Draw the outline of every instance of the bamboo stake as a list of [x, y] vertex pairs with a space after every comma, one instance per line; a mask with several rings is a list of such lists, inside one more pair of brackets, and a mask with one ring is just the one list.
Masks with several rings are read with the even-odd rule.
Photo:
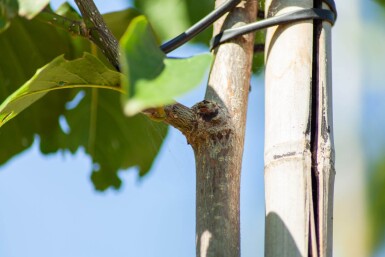
[[[331, 38], [331, 26], [328, 22], [323, 22], [319, 40], [319, 76], [318, 78], [320, 86], [318, 92], [319, 99], [317, 108], [321, 112], [318, 116], [318, 128], [319, 134], [317, 142], [317, 153], [316, 170], [319, 175], [318, 180], [318, 206], [319, 256], [332, 256], [333, 228], [333, 196], [334, 188], [335, 166], [333, 131], [332, 98], [332, 61]], [[322, 8], [328, 8], [324, 3]]]
[[[319, 53], [318, 57], [319, 69], [315, 74], [312, 68], [313, 60], [313, 21], [304, 21], [267, 29], [265, 56], [266, 60], [266, 83], [265, 150], [266, 227], [265, 236], [265, 256], [331, 256], [332, 199], [334, 179], [334, 153], [332, 136], [331, 93], [331, 67], [330, 26], [325, 21], [319, 39]], [[313, 1], [301, 1], [297, 0], [283, 1], [277, 1], [267, 0], [266, 5], [266, 12], [268, 17], [299, 9], [313, 7]], [[313, 74], [318, 75], [317, 79], [313, 79]], [[318, 82], [319, 87], [313, 84]]]

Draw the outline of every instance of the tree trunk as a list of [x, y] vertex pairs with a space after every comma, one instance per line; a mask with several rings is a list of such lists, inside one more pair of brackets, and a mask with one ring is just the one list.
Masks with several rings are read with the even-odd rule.
[[[165, 122], [180, 130], [186, 137], [188, 142], [194, 150], [196, 165], [196, 257], [240, 257], [240, 251], [240, 175], [242, 162], [248, 94], [249, 93], [253, 52], [254, 35], [252, 33], [237, 38], [221, 45], [214, 50], [215, 57], [208, 84], [205, 99], [191, 108], [178, 104], [164, 106]], [[244, 0], [227, 15], [218, 20], [214, 25], [214, 35], [225, 29], [246, 24], [256, 20], [257, 4], [256, 0]], [[148, 109], [145, 113], [151, 117], [156, 117], [158, 109]], [[216, 0], [216, 6], [223, 4], [226, 0]]]
[[[332, 256], [332, 218], [334, 174], [334, 153], [332, 127], [331, 90], [331, 32], [330, 24], [326, 22], [303, 21], [275, 27], [267, 30], [265, 55], [266, 59], [266, 87], [265, 154], [266, 221], [265, 242], [265, 257], [288, 256]], [[313, 8], [313, 1], [305, 0], [275, 1], [270, 0], [266, 2], [266, 12], [269, 17], [302, 8]]]
[[[240, 256], [240, 218], [239, 214], [240, 198], [240, 177], [243, 151], [247, 104], [250, 83], [254, 36], [252, 33], [238, 38], [222, 45], [215, 49], [215, 59], [211, 72], [205, 99], [210, 102], [217, 104], [224, 115], [224, 123], [210, 125], [211, 129], [205, 129], [205, 135], [192, 144], [194, 150], [196, 162], [197, 181], [196, 192], [197, 196], [196, 217], [196, 244], [197, 256], [204, 257], [235, 257]], [[252, 0], [243, 1], [228, 15], [216, 22], [214, 26], [214, 35], [224, 29], [256, 21], [256, 1]], [[225, 0], [216, 0], [216, 6], [221, 5]]]
[[[150, 108], [145, 111], [146, 115], [156, 118], [160, 109], [165, 112], [164, 121], [178, 129], [185, 135], [189, 144], [193, 147], [196, 161], [196, 198], [196, 256], [201, 257], [240, 257], [240, 217], [239, 213], [240, 197], [240, 175], [242, 163], [248, 94], [249, 93], [253, 52], [254, 34], [252, 33], [224, 43], [214, 50], [215, 57], [208, 84], [205, 100], [189, 108], [179, 104], [170, 105], [163, 108]], [[257, 0], [242, 0], [235, 9], [217, 21], [214, 25], [214, 35], [225, 29], [246, 24], [256, 20], [257, 8]], [[106, 27], [92, 0], [75, 0], [85, 19], [87, 24], [93, 25], [97, 22], [98, 27]], [[105, 50], [107, 40], [112, 40], [117, 46], [117, 42], [108, 29], [100, 47]], [[115, 65], [118, 58], [117, 48], [113, 44], [109, 60]], [[222, 5], [226, 0], [216, 0], [216, 6]]]

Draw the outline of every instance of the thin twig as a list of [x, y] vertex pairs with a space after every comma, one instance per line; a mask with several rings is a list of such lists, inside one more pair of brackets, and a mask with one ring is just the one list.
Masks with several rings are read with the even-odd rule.
[[157, 121], [162, 121], [174, 127], [179, 130], [188, 137], [193, 129], [193, 125], [196, 120], [196, 118], [194, 110], [179, 103], [174, 103], [176, 104], [168, 105], [156, 108], [149, 108], [141, 112], [151, 119]]
[[82, 14], [83, 19], [75, 20], [62, 16], [54, 12], [49, 8], [45, 8], [36, 18], [41, 21], [50, 24], [67, 31], [74, 35], [85, 37], [97, 45], [112, 65], [119, 71], [119, 44], [115, 37], [107, 26], [96, 6], [92, 0], [75, 0]]

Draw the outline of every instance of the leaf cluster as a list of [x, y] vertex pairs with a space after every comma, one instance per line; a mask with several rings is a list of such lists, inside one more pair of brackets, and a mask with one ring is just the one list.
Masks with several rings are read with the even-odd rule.
[[[81, 37], [75, 37], [63, 30], [42, 22], [36, 17], [30, 21], [22, 17], [13, 17], [8, 26], [0, 35], [0, 99], [3, 103], [0, 109], [1, 126], [0, 131], [0, 164], [5, 163], [19, 153], [29, 148], [38, 136], [41, 152], [47, 154], [63, 151], [74, 153], [83, 148], [92, 158], [93, 166], [92, 180], [97, 190], [104, 190], [110, 187], [119, 188], [121, 184], [118, 174], [118, 170], [137, 167], [141, 176], [148, 172], [167, 132], [167, 126], [153, 122], [142, 116], [126, 117], [123, 113], [120, 101], [121, 93], [100, 88], [114, 88], [121, 92], [121, 74], [113, 70], [89, 42]], [[117, 37], [121, 36], [133, 17], [133, 9], [103, 16]], [[69, 11], [76, 16], [75, 11], [66, 4], [57, 10], [62, 14]], [[69, 127], [65, 130], [62, 125], [63, 121]], [[48, 96], [36, 101], [47, 93]], [[78, 103], [74, 105], [74, 97]], [[26, 111], [20, 112], [27, 107]]]
[[[120, 64], [121, 72], [117, 72], [104, 55], [105, 49], [99, 49], [86, 38], [90, 32], [80, 16], [67, 2], [54, 12], [47, 6], [49, 0], [32, 1], [28, 0], [0, 0], [0, 75], [0, 143], [0, 164], [5, 163], [19, 153], [29, 148], [38, 136], [41, 152], [47, 154], [63, 151], [75, 153], [81, 148], [91, 156], [93, 169], [91, 177], [96, 189], [104, 190], [110, 187], [119, 188], [121, 184], [118, 174], [119, 170], [136, 167], [142, 176], [149, 171], [167, 132], [167, 127], [163, 124], [146, 119], [140, 112], [148, 108], [155, 108], [174, 103], [175, 98], [189, 91], [200, 83], [212, 60], [211, 54], [206, 54], [184, 59], [169, 59], [159, 48], [159, 42], [174, 37], [199, 20], [214, 8], [214, 0], [200, 2], [189, 0], [156, 0], [152, 1], [134, 0], [135, 6], [142, 10], [146, 17], [134, 8], [103, 15], [104, 20], [108, 28], [120, 42]], [[196, 37], [193, 42], [208, 44], [213, 31], [208, 29]], [[263, 66], [263, 58], [260, 54], [255, 57], [255, 71], [260, 71]], [[257, 43], [263, 43], [263, 32], [257, 32]]]

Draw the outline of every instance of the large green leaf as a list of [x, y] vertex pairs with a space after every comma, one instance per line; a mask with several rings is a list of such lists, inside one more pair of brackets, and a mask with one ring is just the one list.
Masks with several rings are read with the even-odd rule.
[[[35, 20], [28, 21], [20, 18], [15, 18], [12, 23], [9, 29], [0, 35], [0, 102], [2, 102], [28, 80], [32, 77], [36, 70], [59, 55], [65, 53], [67, 58], [71, 58], [80, 57], [83, 51], [89, 49], [89, 44], [84, 40], [73, 41], [71, 37], [62, 30], [58, 30], [51, 26], [39, 22]], [[43, 146], [53, 132], [59, 129], [58, 117], [62, 114], [65, 109], [65, 103], [73, 97], [74, 92], [70, 90], [65, 90], [59, 94], [55, 93], [33, 105], [30, 109], [8, 123], [0, 129], [0, 164], [4, 163], [16, 154], [26, 149], [31, 145], [36, 134], [40, 135], [41, 143]]]
[[[137, 7], [145, 13], [155, 30], [160, 37], [162, 41], [170, 39], [176, 36], [184, 31], [206, 15], [214, 9], [214, 0], [199, 1], [191, 0], [135, 0], [134, 2]], [[212, 34], [212, 29], [210, 28], [197, 36], [195, 42], [200, 42], [206, 44], [208, 44]]]
[[133, 115], [147, 108], [160, 106], [174, 102], [174, 98], [179, 96], [191, 90], [200, 83], [210, 64], [212, 59], [211, 54], [200, 55], [186, 59], [166, 59], [164, 54], [159, 48], [152, 30], [148, 22], [144, 16], [137, 16], [131, 23], [121, 40], [121, 46], [123, 51], [121, 63], [123, 73], [128, 77], [123, 82], [123, 87], [127, 93], [125, 100], [125, 113], [128, 115]]
[[120, 11], [104, 14], [103, 17], [109, 28], [116, 38], [121, 38], [126, 30], [128, 25], [133, 19], [141, 14], [138, 10], [132, 8], [128, 8], [128, 9]]
[[[96, 188], [105, 189], [110, 186], [119, 187], [120, 181], [117, 175], [119, 170], [137, 166], [140, 171], [140, 175], [144, 175], [149, 169], [160, 147], [167, 130], [166, 126], [151, 122], [140, 116], [128, 118], [123, 115], [120, 103], [120, 93], [94, 89], [84, 91], [84, 97], [76, 107], [66, 108], [66, 104], [79, 93], [79, 89], [54, 90], [0, 128], [0, 164], [4, 163], [17, 154], [31, 146], [36, 134], [40, 139], [40, 149], [44, 154], [52, 153], [62, 150], [69, 150], [74, 153], [80, 148], [87, 151], [95, 164], [92, 179]], [[42, 23], [34, 19], [30, 21], [15, 18], [8, 29], [0, 35], [0, 103], [4, 100], [34, 75], [38, 69], [59, 55], [65, 54], [66, 59], [72, 59], [81, 57], [84, 51], [90, 52], [90, 44], [85, 39], [70, 36], [67, 32]], [[129, 11], [117, 13], [117, 18], [111, 14], [106, 19], [107, 25], [112, 20], [115, 27], [120, 23], [124, 28], [131, 21], [127, 19]], [[59, 117], [67, 120], [69, 131], [62, 129], [59, 123]], [[58, 85], [69, 85], [70, 81], [57, 77]]]
[[105, 66], [95, 57], [86, 53], [84, 57], [70, 61], [65, 60], [63, 56], [57, 58], [37, 71], [33, 77], [5, 100], [0, 106], [0, 127], [8, 121], [13, 118], [32, 104], [41, 98], [49, 92], [55, 90], [82, 87], [101, 87], [120, 91], [120, 73], [110, 70]]
[[146, 117], [141, 114], [128, 118], [124, 116], [121, 106], [119, 93], [113, 92], [107, 90], [93, 89], [87, 91], [83, 99], [75, 109], [66, 112], [65, 117], [70, 129], [68, 133], [63, 139], [65, 147], [74, 152], [81, 146], [91, 155], [94, 163], [93, 169], [92, 180], [97, 190], [104, 190], [111, 186], [115, 188], [119, 188], [121, 184], [118, 174], [118, 170], [133, 167], [137, 167], [141, 176], [146, 174], [151, 167], [153, 161], [157, 154], [167, 132], [167, 128], [164, 124], [151, 121]]

